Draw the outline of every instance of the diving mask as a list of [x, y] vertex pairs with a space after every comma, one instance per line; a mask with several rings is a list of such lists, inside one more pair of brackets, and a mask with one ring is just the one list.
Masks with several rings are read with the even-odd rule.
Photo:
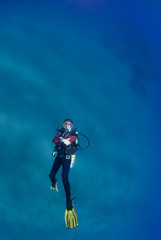
[[64, 128], [70, 130], [72, 129], [73, 125], [73, 124], [69, 122], [70, 123], [66, 122], [63, 124], [63, 126]]

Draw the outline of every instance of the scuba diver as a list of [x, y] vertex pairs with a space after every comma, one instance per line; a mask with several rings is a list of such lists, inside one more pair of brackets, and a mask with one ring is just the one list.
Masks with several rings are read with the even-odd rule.
[[52, 190], [56, 190], [58, 192], [57, 184], [56, 175], [61, 165], [62, 165], [62, 181], [64, 186], [66, 198], [65, 222], [67, 228], [73, 228], [78, 226], [78, 222], [77, 215], [73, 206], [73, 203], [71, 197], [71, 193], [70, 184], [68, 178], [70, 169], [73, 165], [76, 151], [78, 150], [77, 147], [77, 139], [75, 139], [79, 136], [77, 135], [76, 130], [72, 130], [73, 126], [73, 121], [70, 119], [65, 119], [63, 123], [62, 122], [63, 128], [59, 129], [57, 129], [57, 134], [53, 140], [53, 143], [55, 143], [55, 147], [54, 149], [53, 156], [56, 156], [55, 160], [52, 167], [51, 171], [49, 175], [51, 181], [51, 185], [50, 189]]

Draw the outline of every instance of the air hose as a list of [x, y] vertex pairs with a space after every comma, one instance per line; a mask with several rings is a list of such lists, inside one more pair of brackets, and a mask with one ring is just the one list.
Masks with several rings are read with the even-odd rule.
[[[90, 143], [90, 142], [89, 138], [85, 135], [81, 133], [77, 132], [75, 133], [78, 134], [86, 138], [88, 142], [87, 146], [83, 148], [79, 145], [81, 144], [77, 144], [77, 150], [85, 150], [89, 147]], [[78, 135], [78, 137], [80, 143], [80, 139]]]

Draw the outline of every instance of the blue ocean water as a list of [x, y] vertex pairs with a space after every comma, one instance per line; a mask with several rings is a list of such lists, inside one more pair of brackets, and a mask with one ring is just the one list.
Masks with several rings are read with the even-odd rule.
[[[161, 119], [160, 105], [161, 77], [161, 6], [160, 1], [142, 0], [133, 1], [89, 0], [33, 1], [17, 1], [0, 2], [0, 137], [0, 148], [1, 152], [0, 169], [0, 238], [5, 240], [50, 239], [108, 239], [112, 240], [161, 239], [160, 223], [161, 219], [161, 193], [160, 189], [161, 175], [160, 125]], [[90, 140], [90, 147], [85, 151], [77, 152], [74, 168], [70, 172], [70, 180], [72, 195], [76, 197], [74, 204], [78, 217], [79, 224], [78, 228], [70, 230], [66, 229], [64, 221], [65, 203], [65, 196], [61, 178], [61, 169], [57, 175], [59, 193], [50, 191], [50, 183], [48, 175], [54, 160], [51, 155], [53, 148], [52, 139], [55, 135], [55, 131], [66, 117], [73, 119], [74, 125], [80, 132], [86, 134]]]

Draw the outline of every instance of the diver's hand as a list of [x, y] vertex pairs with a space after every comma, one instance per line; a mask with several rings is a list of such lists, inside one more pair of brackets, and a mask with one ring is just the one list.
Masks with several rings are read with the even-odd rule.
[[64, 137], [59, 137], [60, 142], [62, 142], [63, 138]]
[[69, 137], [68, 139], [64, 139], [61, 141], [67, 145], [70, 145], [72, 143], [69, 141]]

